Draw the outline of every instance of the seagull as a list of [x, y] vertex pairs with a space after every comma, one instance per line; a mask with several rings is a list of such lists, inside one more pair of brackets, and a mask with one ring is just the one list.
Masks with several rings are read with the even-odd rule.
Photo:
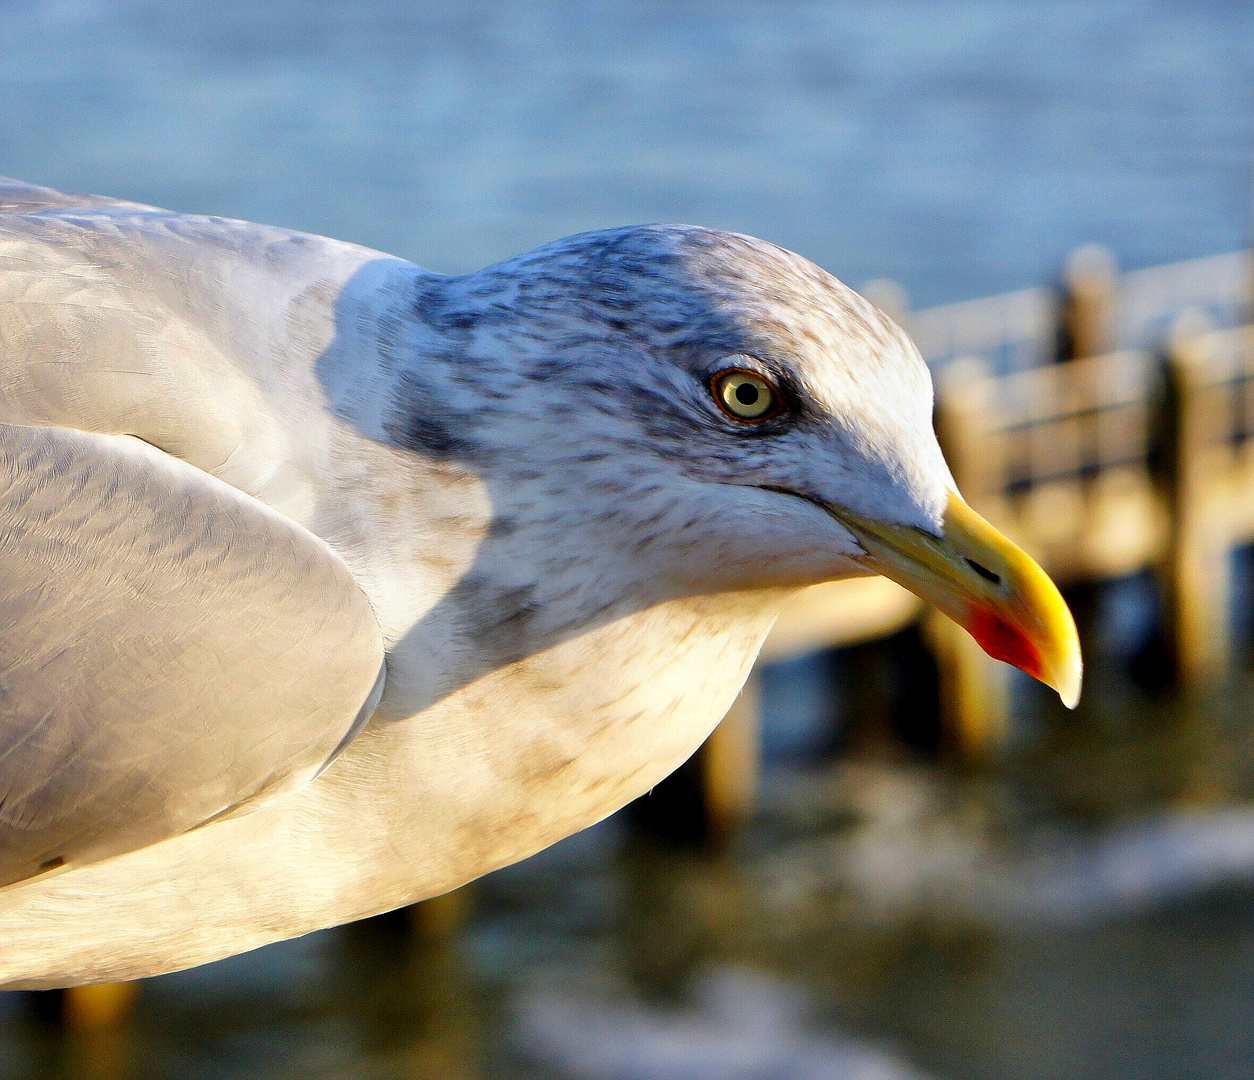
[[987, 651], [1050, 684], [1073, 707], [1082, 664], [1071, 614], [1041, 568], [962, 502], [931, 428], [931, 378], [905, 332], [811, 261], [760, 239], [691, 225], [647, 225], [581, 233], [470, 274], [449, 276], [352, 244], [273, 227], [0, 181], [0, 988], [40, 988], [126, 980], [177, 970], [441, 894], [589, 826], [650, 789], [694, 752], [735, 700], [770, 626], [792, 594], [815, 583], [880, 572], [964, 625]]

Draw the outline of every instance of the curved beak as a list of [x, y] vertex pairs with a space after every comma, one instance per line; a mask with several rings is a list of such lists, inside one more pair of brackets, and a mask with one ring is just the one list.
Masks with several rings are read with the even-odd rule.
[[892, 579], [930, 603], [967, 630], [989, 655], [1018, 667], [1056, 690], [1067, 708], [1075, 708], [1080, 695], [1082, 663], [1074, 619], [1054, 584], [1035, 561], [972, 510], [957, 494], [951, 492], [940, 538], [908, 526], [885, 524], [853, 515], [836, 507], [828, 511], [852, 531], [867, 553], [863, 563], [870, 569]]

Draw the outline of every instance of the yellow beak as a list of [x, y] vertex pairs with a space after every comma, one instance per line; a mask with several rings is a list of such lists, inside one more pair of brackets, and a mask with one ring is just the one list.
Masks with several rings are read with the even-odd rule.
[[1067, 708], [1075, 708], [1081, 691], [1082, 662], [1074, 620], [1056, 587], [1036, 562], [977, 514], [955, 493], [951, 492], [940, 538], [911, 527], [878, 523], [832, 507], [831, 513], [853, 532], [867, 553], [864, 564], [927, 600], [969, 632], [989, 655], [1018, 667], [1056, 690]]

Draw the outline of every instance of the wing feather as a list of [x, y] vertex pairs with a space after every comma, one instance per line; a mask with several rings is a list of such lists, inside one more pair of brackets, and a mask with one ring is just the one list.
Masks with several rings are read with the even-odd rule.
[[0, 213], [34, 213], [52, 210], [97, 208], [110, 207], [140, 209], [152, 209], [143, 205], [104, 196], [63, 192], [5, 177], [0, 177]]
[[255, 802], [293, 790], [316, 775], [370, 716], [382, 690], [383, 644], [370, 604], [339, 557], [320, 539], [259, 501], [138, 439], [47, 427], [0, 426], [0, 886], [51, 868], [86, 863], [153, 843]]

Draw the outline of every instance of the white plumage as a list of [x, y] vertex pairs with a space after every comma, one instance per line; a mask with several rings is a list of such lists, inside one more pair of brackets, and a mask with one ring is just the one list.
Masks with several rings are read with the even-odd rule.
[[[816, 266], [759, 240], [682, 226], [639, 227], [578, 236], [469, 276], [447, 277], [348, 244], [235, 221], [187, 216], [10, 183], [0, 190], [0, 654], [0, 876], [0, 986], [36, 986], [131, 978], [187, 966], [434, 895], [540, 849], [644, 793], [690, 754], [729, 707], [781, 605], [799, 586], [866, 572], [864, 550], [830, 509], [939, 537], [952, 482], [930, 430], [930, 382], [915, 349], [894, 325]], [[725, 368], [748, 369], [778, 388], [780, 415], [750, 425], [719, 409], [710, 385]]]

